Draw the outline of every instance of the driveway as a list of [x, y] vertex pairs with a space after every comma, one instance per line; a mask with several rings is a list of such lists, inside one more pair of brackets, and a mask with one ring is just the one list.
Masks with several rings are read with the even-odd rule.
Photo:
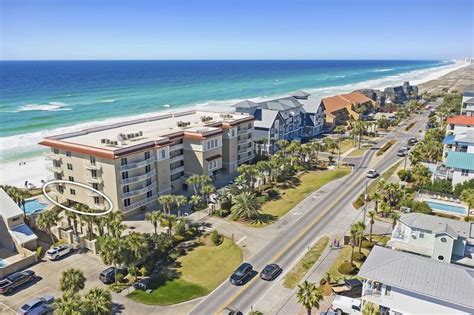
[[9, 296], [0, 295], [0, 314], [17, 313], [20, 306], [30, 299], [48, 294], [57, 298], [62, 295], [59, 286], [59, 280], [63, 271], [72, 268], [77, 268], [83, 271], [86, 280], [84, 292], [96, 286], [102, 287], [106, 286], [100, 282], [98, 278], [99, 273], [107, 267], [101, 261], [99, 257], [89, 253], [78, 253], [76, 252], [57, 261], [50, 261], [45, 259], [27, 269], [35, 271], [38, 279], [35, 283], [23, 286], [13, 294]]

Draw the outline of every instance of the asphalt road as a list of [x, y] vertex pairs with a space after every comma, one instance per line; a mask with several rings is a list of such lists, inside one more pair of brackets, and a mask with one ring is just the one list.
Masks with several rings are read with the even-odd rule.
[[[254, 266], [254, 276], [244, 285], [239, 287], [231, 285], [228, 281], [224, 282], [197, 305], [190, 313], [194, 315], [215, 314], [227, 314], [226, 308], [248, 312], [253, 304], [269, 290], [272, 283], [261, 280], [257, 273], [261, 271], [266, 264], [273, 263], [279, 264], [284, 270], [282, 276], [314, 242], [321, 234], [322, 229], [331, 222], [344, 206], [352, 202], [363, 190], [367, 179], [365, 175], [369, 164], [381, 173], [389, 168], [401, 158], [396, 156], [398, 149], [406, 144], [408, 138], [416, 135], [420, 137], [419, 131], [423, 128], [427, 119], [427, 112], [413, 119], [417, 124], [412, 128], [413, 132], [402, 132], [407, 124], [388, 134], [371, 149], [366, 152], [363, 157], [359, 159], [359, 164], [355, 166], [353, 172], [342, 181], [334, 194], [330, 194], [319, 201], [317, 205], [281, 233], [265, 247], [248, 261]], [[389, 139], [398, 139], [397, 143], [382, 156], [384, 157], [372, 166], [372, 160], [378, 148]]]

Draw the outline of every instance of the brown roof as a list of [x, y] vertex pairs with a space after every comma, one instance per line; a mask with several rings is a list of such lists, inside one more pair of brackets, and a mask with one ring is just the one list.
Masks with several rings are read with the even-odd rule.
[[450, 124], [459, 125], [474, 125], [474, 116], [456, 116], [448, 118], [447, 122]]
[[351, 108], [351, 106], [357, 103], [361, 104], [367, 102], [371, 102], [373, 101], [361, 93], [356, 91], [351, 93], [338, 95], [330, 97], [323, 98], [322, 101], [326, 109], [326, 113], [331, 113], [339, 110], [343, 108]]

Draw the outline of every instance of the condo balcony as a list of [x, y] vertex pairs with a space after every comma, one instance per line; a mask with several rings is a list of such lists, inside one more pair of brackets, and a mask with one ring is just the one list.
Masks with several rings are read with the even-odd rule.
[[245, 129], [239, 129], [238, 131], [238, 135], [243, 135], [253, 131], [253, 128], [247, 128]]
[[102, 204], [97, 204], [92, 201], [88, 201], [87, 205], [90, 209], [95, 210], [105, 210], [106, 208], [106, 204], [100, 203]]
[[148, 165], [153, 163], [155, 161], [155, 157], [151, 156], [151, 157], [142, 161], [133, 163], [129, 163], [124, 165], [122, 165], [118, 168], [122, 171], [125, 171], [138, 168], [144, 167]]
[[122, 198], [123, 199], [144, 194], [151, 190], [155, 189], [157, 187], [156, 183], [152, 183], [151, 185], [146, 186], [142, 186], [132, 189], [130, 189], [130, 191], [126, 193], [123, 193]]
[[121, 185], [125, 185], [138, 182], [143, 181], [150, 178], [154, 178], [156, 175], [156, 171], [157, 170], [153, 169], [151, 171], [142, 175], [132, 177], [124, 179], [121, 179]]
[[52, 172], [62, 174], [63, 172], [62, 168], [60, 166], [48, 165], [46, 166], [47, 170], [48, 170]]
[[101, 197], [101, 194], [100, 194], [89, 189], [87, 189], [87, 195], [91, 197]]
[[178, 174], [176, 173], [184, 172], [185, 169], [184, 166], [182, 166], [172, 169], [171, 170], [171, 175]]
[[61, 160], [61, 155], [53, 152], [48, 152], [44, 154], [45, 157], [52, 160]]
[[239, 148], [238, 153], [241, 155], [243, 155], [249, 152], [253, 152], [254, 148], [255, 147], [251, 146], [246, 148], [240, 149]]
[[238, 160], [238, 164], [239, 164], [252, 160], [255, 156], [256, 155], [252, 154], [248, 156], [239, 157], [241, 156], [239, 156]]
[[143, 199], [135, 203], [131, 204], [128, 206], [123, 208], [124, 211], [127, 212], [138, 208], [146, 205], [157, 200], [157, 194], [153, 194], [152, 196], [145, 199]]
[[84, 160], [86, 161], [83, 161], [85, 168], [91, 170], [102, 170], [102, 166], [101, 166], [97, 164], [93, 164], [88, 160]]
[[184, 155], [180, 155], [170, 158], [170, 164], [180, 161], [184, 160]]
[[96, 183], [101, 184], [103, 182], [103, 178], [99, 177], [93, 177], [89, 175], [85, 177], [86, 181], [86, 182], [91, 183]]
[[184, 147], [183, 143], [179, 144], [170, 146], [169, 151], [170, 149], [170, 152], [177, 150], [183, 149]]
[[252, 137], [248, 137], [250, 138], [242, 139], [238, 140], [238, 144], [241, 145], [239, 144], [244, 144], [248, 143], [252, 141]]

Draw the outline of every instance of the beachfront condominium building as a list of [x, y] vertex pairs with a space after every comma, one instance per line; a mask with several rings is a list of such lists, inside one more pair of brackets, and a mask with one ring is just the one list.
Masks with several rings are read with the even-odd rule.
[[410, 252], [429, 257], [439, 261], [448, 263], [452, 262], [469, 266], [474, 267], [474, 223], [451, 219], [420, 213], [408, 213], [402, 215], [392, 233], [391, 240], [386, 244], [394, 249]]
[[328, 97], [322, 99], [321, 102], [325, 110], [325, 127], [331, 129], [339, 125], [346, 125], [351, 120], [359, 120], [361, 115], [360, 110], [362, 108], [369, 110], [374, 109], [377, 105], [377, 103], [360, 92], [356, 91], [355, 92]]
[[461, 111], [461, 115], [472, 117], [474, 116], [474, 85], [469, 85], [471, 86], [466, 87], [463, 93]]
[[448, 264], [418, 255], [377, 246], [375, 245], [357, 275], [364, 278], [361, 300], [364, 307], [368, 302], [379, 306], [379, 314], [474, 314], [474, 301], [473, 297], [474, 287], [473, 269], [452, 264]]
[[[213, 178], [221, 173], [234, 173], [239, 165], [251, 161], [254, 157], [254, 120], [252, 116], [232, 113], [221, 113], [202, 111], [187, 111], [185, 112], [163, 115], [136, 120], [65, 134], [45, 138], [40, 144], [52, 148], [48, 156], [53, 161], [49, 168], [53, 174], [51, 178], [83, 183], [103, 193], [111, 199], [115, 210], [121, 210], [128, 216], [138, 211], [155, 207], [158, 196], [177, 192], [187, 189], [185, 181], [191, 174], [208, 175]], [[106, 200], [94, 191], [83, 189], [66, 183], [55, 187], [51, 194], [61, 202], [87, 204], [91, 209], [100, 210], [107, 208]]]
[[444, 145], [444, 150], [443, 154], [444, 162], [438, 167], [434, 177], [450, 180], [454, 186], [455, 185], [474, 178], [474, 116], [457, 116], [448, 118], [447, 123], [446, 135], [443, 141]]

